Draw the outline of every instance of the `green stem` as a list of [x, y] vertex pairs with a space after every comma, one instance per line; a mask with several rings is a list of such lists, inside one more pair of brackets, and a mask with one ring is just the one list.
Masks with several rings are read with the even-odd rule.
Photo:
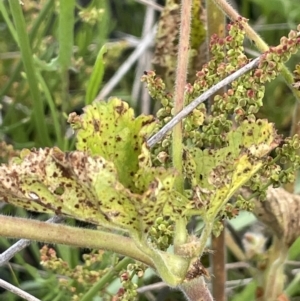
[[[50, 9], [54, 4], [53, 0], [49, 0], [43, 5], [42, 9], [37, 17], [34, 21], [32, 25], [31, 29], [29, 33], [29, 39], [31, 46], [36, 36], [38, 30], [43, 20], [44, 20]], [[13, 83], [14, 82], [15, 82], [21, 70], [21, 61], [19, 61], [11, 75], [10, 74], [9, 79], [7, 82], [0, 91], [0, 99], [5, 95], [10, 88]], [[0, 11], [2, 12], [3, 16], [6, 11], [5, 6], [4, 6], [2, 1], [0, 1]], [[13, 27], [13, 31], [11, 29], [11, 31], [12, 36], [14, 31], [15, 32], [14, 28]]]
[[0, 236], [17, 239], [21, 238], [54, 244], [63, 244], [75, 247], [96, 249], [109, 250], [144, 263], [157, 271], [160, 277], [169, 285], [174, 287], [181, 283], [189, 266], [189, 259], [183, 258], [174, 254], [171, 254], [157, 250], [151, 249], [145, 244], [143, 249], [138, 243], [131, 238], [109, 232], [100, 231], [82, 228], [72, 227], [60, 224], [52, 224], [39, 221], [0, 215]]
[[212, 232], [213, 226], [213, 221], [204, 221], [205, 223], [204, 229], [202, 230], [201, 235], [199, 241], [199, 247], [195, 253], [201, 258], [201, 256], [202, 256], [206, 246], [206, 244]]
[[114, 267], [109, 270], [100, 280], [91, 287], [87, 293], [83, 295], [83, 297], [79, 300], [84, 301], [88, 301], [93, 300], [93, 297], [97, 296], [102, 289], [107, 285], [105, 284], [111, 283], [112, 281], [120, 271], [127, 267], [127, 266], [132, 260], [131, 258], [125, 257]]
[[56, 141], [58, 147], [63, 150], [64, 144], [63, 138], [62, 136], [61, 129], [59, 121], [59, 116], [58, 111], [55, 105], [54, 99], [53, 99], [51, 94], [45, 81], [40, 72], [37, 72], [37, 76], [40, 84], [42, 87], [43, 94], [44, 94], [50, 109], [51, 114], [54, 127], [54, 129], [56, 137], [55, 141]]
[[[225, 236], [225, 232], [224, 228], [219, 235], [220, 236], [211, 235], [211, 247], [214, 252], [210, 255], [210, 259], [212, 271], [212, 275], [215, 275], [212, 278], [212, 293], [215, 299], [221, 301], [227, 301], [226, 286], [226, 271], [225, 267], [226, 263], [226, 253]], [[223, 228], [224, 224], [223, 222]]]
[[75, 0], [60, 0], [59, 31], [59, 52], [57, 60], [60, 71], [61, 78], [62, 84], [62, 111], [65, 112], [67, 111], [69, 100], [69, 92], [68, 94], [69, 86], [69, 69], [73, 55], [74, 36], [74, 32], [75, 14], [74, 16], [75, 8]]
[[36, 72], [34, 64], [32, 52], [30, 46], [29, 39], [28, 35], [26, 31], [26, 26], [20, 3], [19, 1], [9, 0], [10, 7], [16, 29], [18, 37], [18, 41], [25, 70], [34, 108], [33, 113], [39, 141], [39, 144], [46, 146], [51, 144], [46, 124], [44, 121], [44, 108], [39, 89], [37, 83]]
[[6, 25], [8, 28], [15, 42], [18, 44], [18, 38], [17, 33], [11, 20], [10, 19], [8, 12], [5, 6], [4, 1], [0, 1], [0, 12], [1, 12]]
[[287, 246], [274, 235], [273, 238], [273, 243], [269, 251], [268, 263], [269, 263], [267, 268], [264, 274], [264, 299], [262, 300], [269, 301], [278, 300], [277, 298], [283, 293], [285, 276], [284, 271], [284, 265], [288, 254], [288, 250]]
[[190, 259], [182, 257], [178, 255], [164, 252], [158, 250], [154, 251], [151, 257], [155, 265], [157, 271], [159, 275], [163, 280], [167, 284], [172, 287], [175, 287], [182, 283], [186, 275], [190, 263]]
[[[184, 95], [187, 76], [189, 55], [189, 43], [191, 27], [190, 25], [191, 21], [191, 16], [192, 0], [183, 0], [181, 10], [180, 29], [180, 33], [178, 49], [178, 55], [175, 90], [174, 103], [174, 116], [184, 108]], [[183, 193], [184, 186], [182, 157], [183, 151], [183, 147], [182, 140], [183, 136], [182, 129], [182, 121], [181, 121], [173, 127], [172, 154], [173, 165], [176, 169], [178, 173], [175, 183], [175, 189], [181, 193]], [[178, 246], [186, 242], [187, 233], [185, 220], [179, 219], [175, 227], [175, 232], [174, 243], [175, 253], [177, 252]]]
[[300, 273], [296, 274], [292, 281], [288, 283], [287, 288], [285, 290], [285, 294], [288, 296], [293, 296], [299, 293], [300, 281]]
[[59, 66], [63, 71], [67, 70], [71, 65], [71, 60], [73, 55], [74, 35], [74, 25], [75, 19], [74, 15], [75, 9], [75, 0], [60, 0], [60, 4], [59, 27], [59, 51], [58, 60]]
[[184, 279], [190, 263], [190, 259], [176, 254], [169, 253], [152, 248], [148, 245], [146, 241], [140, 240], [140, 237], [131, 237], [134, 241], [136, 246], [145, 254], [152, 259], [153, 263], [158, 274], [163, 280], [167, 284], [172, 287], [179, 285]]
[[[219, 301], [224, 301], [227, 299], [226, 292], [226, 272], [225, 268], [226, 258], [225, 235], [224, 229], [217, 238], [213, 233], [211, 236], [211, 243], [212, 249], [216, 251], [210, 255], [210, 259], [212, 270], [212, 274], [216, 277], [213, 277], [211, 282], [212, 286], [212, 292], [215, 299]], [[223, 13], [213, 0], [206, 0], [206, 7], [207, 30], [207, 34], [208, 40], [213, 34], [217, 34], [221, 38], [225, 38], [226, 34], [226, 19]], [[213, 99], [216, 94], [222, 95], [225, 93], [225, 88], [223, 88], [210, 98], [208, 105], [208, 110], [209, 112], [213, 104]], [[208, 61], [212, 60], [212, 55], [208, 48], [209, 42], [207, 42]]]
[[133, 240], [127, 237], [108, 232], [94, 230], [82, 228], [77, 228], [59, 224], [52, 224], [39, 221], [0, 215], [0, 236], [17, 239], [21, 239], [21, 238], [54, 244], [65, 244], [75, 247], [96, 249], [109, 250], [125, 256], [127, 256], [144, 263], [151, 267], [154, 267], [152, 260], [140, 250], [138, 249]]

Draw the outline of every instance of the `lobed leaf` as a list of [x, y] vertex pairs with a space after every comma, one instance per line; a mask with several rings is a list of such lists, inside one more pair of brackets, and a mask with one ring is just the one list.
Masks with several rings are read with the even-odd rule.
[[120, 228], [130, 231], [139, 231], [140, 227], [135, 207], [131, 200], [132, 195], [124, 186], [117, 181], [117, 173], [113, 164], [101, 157], [91, 157], [84, 153], [76, 151], [69, 153], [64, 153], [57, 148], [46, 148], [25, 153], [22, 162], [12, 162], [7, 166], [3, 164], [0, 168], [0, 194], [4, 201], [29, 210], [52, 213], [69, 216], [76, 219], [107, 227]]
[[173, 188], [176, 173], [174, 169], [167, 169], [160, 167], [151, 167], [151, 155], [145, 143], [145, 139], [152, 131], [155, 125], [155, 119], [150, 116], [141, 116], [134, 118], [133, 111], [127, 104], [118, 99], [112, 99], [107, 103], [103, 102], [95, 103], [85, 108], [85, 113], [81, 116], [72, 113], [69, 118], [73, 128], [77, 130], [77, 151], [65, 153], [56, 148], [49, 148], [37, 150], [23, 150], [20, 158], [16, 158], [7, 165], [0, 166], [0, 196], [7, 202], [34, 211], [55, 213], [109, 228], [115, 228], [127, 231], [134, 237], [141, 237], [142, 233], [147, 233], [158, 216], [165, 215], [176, 217], [185, 215], [190, 206], [188, 199], [176, 192]]
[[149, 168], [143, 168], [139, 170], [135, 177], [136, 181], [136, 186], [144, 192], [139, 205], [139, 213], [141, 213], [144, 224], [151, 226], [158, 217], [163, 216], [169, 216], [174, 220], [180, 216], [184, 216], [189, 208], [189, 200], [173, 189], [174, 182], [177, 174], [174, 168], [167, 170], [163, 168]]
[[279, 144], [280, 140], [276, 133], [273, 124], [269, 123], [265, 120], [260, 120], [252, 122], [245, 119], [237, 129], [230, 132], [224, 138], [227, 146], [219, 149], [207, 149], [203, 150], [191, 147], [186, 149], [185, 156], [185, 169], [188, 176], [191, 177], [191, 183], [194, 189], [198, 193], [199, 203], [205, 207], [200, 210], [202, 215], [209, 219], [213, 219], [223, 207], [234, 193], [252, 177], [261, 167], [263, 163], [263, 157], [266, 155]]
[[140, 193], [134, 193], [119, 182], [117, 171], [113, 163], [100, 156], [92, 156], [80, 151], [65, 153], [56, 148], [48, 148], [37, 150], [24, 150], [19, 158], [14, 159], [7, 165], [0, 165], [0, 197], [6, 202], [30, 210], [68, 216], [80, 220], [109, 228], [118, 229], [129, 232], [133, 237], [141, 237], [142, 233], [147, 233], [157, 217], [163, 214], [174, 215], [182, 215], [185, 207], [184, 199], [177, 195], [173, 190], [173, 185], [176, 174], [174, 170], [167, 170], [163, 168], [150, 168], [142, 167], [135, 177]]
[[69, 121], [74, 129], [77, 130], [77, 150], [85, 151], [92, 155], [99, 155], [109, 161], [113, 162], [118, 174], [120, 182], [125, 186], [134, 192], [135, 188], [133, 177], [139, 168], [139, 162], [138, 157], [141, 152], [142, 145], [154, 129], [155, 124], [155, 120], [153, 116], [140, 116], [135, 119], [133, 110], [129, 108], [128, 104], [116, 98], [112, 98], [107, 102], [96, 102], [84, 109], [84, 115], [78, 116], [74, 113], [70, 114]]

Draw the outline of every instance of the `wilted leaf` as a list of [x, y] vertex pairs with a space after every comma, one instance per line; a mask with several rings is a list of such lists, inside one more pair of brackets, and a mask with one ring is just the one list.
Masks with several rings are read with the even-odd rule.
[[280, 240], [281, 242], [285, 243], [288, 247], [292, 245], [296, 239], [300, 236], [300, 218], [299, 214], [300, 206], [300, 195], [294, 195], [286, 191], [282, 188], [276, 188], [269, 187], [267, 191], [267, 196], [265, 201], [255, 200], [255, 207], [254, 212], [258, 219], [267, 225]]

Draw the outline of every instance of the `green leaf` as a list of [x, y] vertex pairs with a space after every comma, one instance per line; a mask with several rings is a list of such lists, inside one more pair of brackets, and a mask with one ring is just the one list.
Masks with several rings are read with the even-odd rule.
[[132, 191], [135, 192], [134, 175], [139, 168], [139, 160], [138, 158], [141, 153], [142, 145], [151, 134], [156, 124], [155, 120], [153, 116], [140, 116], [135, 119], [133, 110], [129, 108], [128, 104], [116, 98], [112, 98], [107, 102], [98, 102], [86, 107], [83, 115], [78, 116], [74, 113], [69, 115], [69, 121], [74, 129], [78, 130], [77, 135], [77, 150], [85, 151], [92, 155], [99, 155], [103, 157], [107, 160], [113, 162], [117, 170], [120, 182]]
[[236, 130], [229, 132], [225, 138], [227, 146], [219, 149], [207, 149], [203, 150], [196, 148], [187, 148], [185, 152], [185, 172], [192, 178], [191, 183], [198, 199], [194, 204], [200, 208], [199, 212], [209, 220], [213, 219], [224, 206], [236, 191], [250, 179], [261, 167], [263, 163], [263, 157], [278, 145], [280, 139], [277, 135], [273, 125], [265, 120], [260, 120], [253, 122], [245, 120]]
[[154, 117], [148, 116], [141, 116], [134, 118], [132, 109], [125, 103], [118, 99], [112, 99], [107, 103], [95, 103], [85, 108], [85, 113], [81, 116], [72, 113], [69, 118], [73, 128], [77, 130], [77, 151], [65, 153], [56, 148], [49, 148], [37, 150], [23, 150], [20, 158], [16, 158], [7, 165], [0, 166], [0, 195], [6, 202], [34, 211], [53, 213], [67, 216], [108, 228], [119, 229], [129, 232], [131, 236], [139, 240], [148, 232], [158, 216], [171, 216], [175, 219], [186, 214], [187, 210], [192, 208], [189, 200], [174, 190], [173, 186], [176, 175], [176, 170], [151, 166], [151, 154], [145, 143], [146, 138], [152, 131], [155, 125]]
[[143, 224], [147, 225], [146, 231], [153, 225], [158, 216], [169, 216], [173, 220], [186, 214], [188, 209], [191, 209], [189, 200], [173, 189], [175, 179], [177, 175], [175, 169], [171, 169], [167, 170], [161, 167], [154, 168], [144, 167], [139, 170], [135, 176], [135, 184], [140, 191], [144, 191], [139, 205], [140, 209], [139, 211], [142, 215]]
[[88, 83], [86, 95], [85, 104], [88, 105], [92, 103], [96, 97], [97, 94], [99, 90], [100, 85], [101, 85], [104, 73], [104, 62], [103, 57], [104, 55], [107, 51], [107, 46], [103, 45], [100, 50], [97, 56], [95, 64], [93, 68], [93, 70]]
[[117, 173], [113, 163], [107, 161], [101, 157], [91, 157], [84, 153], [76, 151], [69, 153], [64, 153], [56, 148], [51, 149], [47, 148], [29, 152], [25, 152], [22, 163], [17, 163], [13, 162], [7, 166], [3, 164], [0, 168], [0, 195], [7, 202], [31, 210], [65, 215], [76, 219], [111, 228], [116, 228], [136, 232], [140, 230], [141, 226], [137, 217], [137, 212], [131, 198], [134, 196], [121, 184], [117, 180]]
[[182, 215], [187, 201], [173, 190], [173, 185], [176, 174], [174, 170], [167, 170], [163, 168], [149, 168], [143, 167], [135, 177], [140, 193], [133, 193], [119, 182], [117, 171], [113, 163], [100, 156], [92, 156], [80, 151], [65, 153], [56, 148], [47, 148], [38, 150], [25, 150], [21, 153], [21, 157], [13, 160], [7, 165], [0, 165], [0, 198], [6, 202], [30, 210], [41, 212], [54, 213], [58, 215], [63, 215], [108, 228], [117, 229], [129, 232], [131, 236], [139, 239], [153, 225], [156, 218], [161, 215]]

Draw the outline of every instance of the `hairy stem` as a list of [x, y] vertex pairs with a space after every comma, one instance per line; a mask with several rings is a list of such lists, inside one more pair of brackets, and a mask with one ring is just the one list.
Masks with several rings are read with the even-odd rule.
[[67, 226], [65, 225], [51, 224], [39, 221], [0, 215], [0, 236], [19, 239], [20, 238], [55, 244], [63, 244], [75, 247], [97, 249], [108, 250], [131, 258], [141, 262], [156, 270], [163, 280], [169, 285], [173, 287], [181, 283], [189, 266], [189, 260], [174, 254], [170, 254], [162, 251], [159, 252], [149, 248], [145, 245], [140, 245], [131, 238], [109, 232]]
[[[178, 51], [178, 56], [176, 76], [175, 90], [174, 103], [174, 114], [178, 114], [182, 110], [184, 106], [184, 94], [187, 76], [188, 64], [189, 41], [190, 35], [191, 6], [192, 1], [190, 0], [182, 0], [180, 34], [179, 40]], [[182, 121], [179, 121], [173, 129], [172, 154], [173, 161], [173, 165], [179, 173], [175, 183], [177, 190], [181, 192], [183, 191], [182, 161], [182, 154], [183, 150], [182, 139]]]
[[94, 230], [82, 228], [77, 228], [64, 225], [47, 223], [39, 221], [0, 215], [0, 236], [18, 239], [23, 238], [47, 243], [64, 244], [76, 247], [109, 250], [125, 256], [128, 256], [144, 263], [151, 267], [154, 267], [152, 260], [144, 253], [138, 249], [133, 240], [127, 237], [108, 232]]
[[[20, 240], [11, 246], [1, 254], [0, 255], [0, 266], [4, 265], [9, 262], [12, 257], [13, 257], [19, 252], [31, 244], [31, 241], [27, 239], [22, 239]], [[64, 219], [63, 217], [59, 216], [55, 216], [46, 221], [46, 223], [61, 223]]]
[[188, 301], [213, 301], [213, 298], [207, 286], [203, 277], [204, 276], [199, 277], [187, 282], [185, 282], [179, 286], [180, 290], [183, 292], [186, 297]]
[[[192, 0], [183, 0], [181, 9], [180, 32], [178, 50], [178, 56], [175, 87], [174, 106], [174, 114], [178, 114], [184, 108], [184, 95], [187, 76], [189, 55], [189, 47], [190, 31]], [[182, 171], [183, 166], [182, 161], [183, 147], [182, 140], [183, 136], [182, 129], [182, 121], [180, 121], [173, 127], [172, 153], [173, 165], [176, 169], [178, 173], [175, 183], [175, 188], [182, 193], [184, 188], [184, 181]], [[185, 220], [179, 219], [176, 225], [174, 241], [175, 253], [178, 246], [186, 242], [187, 233]]]
[[[226, 301], [226, 294], [225, 290], [226, 280], [226, 271], [225, 267], [226, 259], [225, 234], [224, 228], [223, 230], [217, 238], [213, 233], [211, 236], [211, 246], [214, 251], [210, 256], [210, 260], [212, 269], [212, 275], [215, 275], [212, 278], [212, 293], [215, 299], [219, 301]], [[226, 34], [226, 19], [224, 14], [216, 4], [213, 0], [206, 0], [206, 8], [207, 30], [207, 38], [209, 39], [212, 35], [217, 34], [221, 38], [225, 38]], [[213, 104], [213, 99], [215, 95], [210, 98], [208, 109], [210, 112], [210, 109]], [[223, 95], [225, 92], [225, 87], [221, 89], [215, 94]], [[208, 61], [212, 60], [212, 56], [208, 48]], [[209, 40], [206, 44], [209, 45]]]

